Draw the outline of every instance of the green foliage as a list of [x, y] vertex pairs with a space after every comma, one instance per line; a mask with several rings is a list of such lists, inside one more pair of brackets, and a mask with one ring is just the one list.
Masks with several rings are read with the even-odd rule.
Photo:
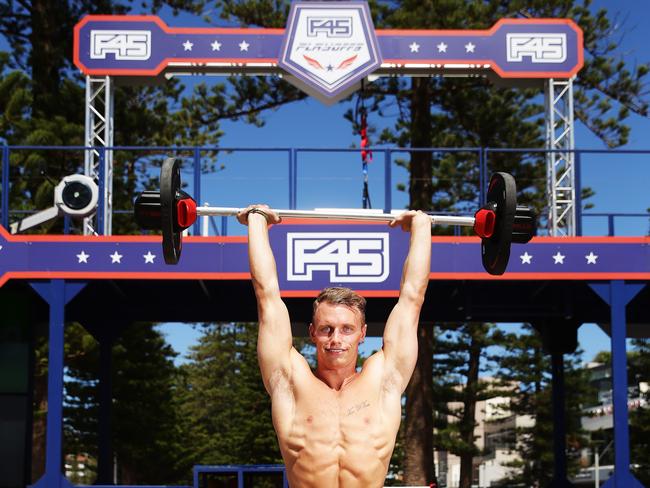
[[[502, 356], [497, 377], [510, 400], [505, 413], [529, 418], [533, 420], [532, 425], [516, 429], [516, 448], [521, 460], [513, 463], [511, 467], [519, 469], [505, 481], [506, 485], [541, 486], [549, 485], [552, 479], [554, 469], [553, 448], [553, 418], [550, 356], [543, 352], [541, 339], [530, 326], [524, 326], [523, 333], [502, 333], [500, 340], [507, 345], [506, 353]], [[586, 371], [580, 367], [580, 350], [573, 353], [564, 355], [565, 403], [566, 438], [569, 475], [577, 472], [580, 449], [588, 445], [581, 427], [582, 406], [593, 396]]]
[[438, 449], [460, 456], [478, 456], [480, 452], [475, 443], [476, 439], [474, 435], [476, 402], [499, 395], [499, 391], [490, 382], [480, 380], [478, 375], [491, 369], [494, 365], [495, 357], [488, 353], [489, 348], [495, 345], [494, 334], [494, 324], [469, 322], [461, 324], [439, 324], [439, 332], [434, 349], [434, 398], [438, 399], [436, 403], [437, 423], [435, 442]]
[[[112, 446], [117, 461], [119, 482], [130, 484], [145, 483], [159, 484], [179, 481], [186, 476], [189, 468], [179, 456], [183, 440], [177, 400], [178, 376], [173, 360], [176, 354], [152, 324], [135, 323], [125, 329], [112, 347], [112, 374], [113, 392], [112, 415]], [[89, 453], [95, 460], [97, 455], [99, 343], [77, 323], [66, 327], [66, 360], [67, 372], [64, 429], [66, 454]]]
[[256, 348], [257, 340], [257, 324], [244, 323], [240, 324], [218, 324], [205, 326], [203, 334], [189, 356], [189, 362], [181, 367], [183, 382], [181, 397], [181, 413], [186, 427], [185, 454], [191, 464], [218, 464], [281, 463], [282, 461], [271, 419], [270, 399], [265, 391], [257, 362]]

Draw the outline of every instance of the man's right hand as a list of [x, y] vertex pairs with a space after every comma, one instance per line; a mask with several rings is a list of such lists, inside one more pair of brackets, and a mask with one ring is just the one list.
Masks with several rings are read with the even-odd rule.
[[244, 209], [241, 210], [237, 215], [237, 220], [243, 225], [248, 225], [248, 219], [251, 214], [258, 215], [265, 218], [268, 225], [276, 224], [280, 223], [282, 219], [267, 205], [263, 204], [253, 204], [255, 205], [250, 205]]
[[407, 210], [398, 216], [393, 220], [389, 224], [390, 227], [401, 227], [403, 231], [410, 232], [412, 227], [416, 222], [420, 225], [431, 225], [431, 218], [425, 213], [421, 211], [417, 210]]

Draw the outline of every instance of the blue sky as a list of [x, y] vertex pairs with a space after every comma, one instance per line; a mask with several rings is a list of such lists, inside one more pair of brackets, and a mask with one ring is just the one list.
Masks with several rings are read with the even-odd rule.
[[[358, 143], [358, 136], [352, 134], [350, 124], [343, 119], [343, 114], [350, 106], [349, 102], [327, 107], [314, 99], [295, 103], [264, 115], [266, 123], [262, 129], [239, 122], [222, 124], [225, 132], [221, 145], [225, 147], [299, 147], [346, 148]], [[628, 155], [623, 159], [614, 155], [588, 155], [583, 158], [583, 184], [596, 190], [593, 212], [644, 212], [650, 207], [647, 186], [650, 181], [650, 155]], [[284, 156], [268, 153], [245, 158], [247, 184], [254, 188], [252, 195], [240, 189], [228, 196], [230, 185], [242, 185], [242, 176], [233, 168], [220, 173], [203, 177], [203, 200], [219, 206], [243, 206], [252, 202], [267, 202], [278, 209], [288, 207], [287, 176]], [[316, 160], [300, 159], [298, 191], [298, 208], [312, 208], [321, 206], [360, 207], [361, 167], [358, 154], [333, 154], [326, 164]], [[647, 41], [647, 27], [650, 16], [650, 0], [594, 0], [593, 8], [605, 7], [615, 15], [623, 37], [618, 49], [628, 62], [650, 63], [650, 52]], [[579, 342], [585, 361], [591, 360], [597, 351], [609, 349], [609, 337], [595, 324], [584, 324], [579, 330]], [[161, 328], [175, 349], [182, 354], [196, 341], [199, 331], [186, 324], [169, 324]], [[632, 115], [628, 121], [632, 131], [626, 149], [650, 150], [650, 119]], [[370, 187], [374, 207], [382, 206], [383, 170], [381, 159], [370, 165]], [[626, 219], [617, 222], [617, 235], [643, 235], [648, 233], [648, 219]], [[604, 149], [604, 145], [583, 126], [577, 123], [575, 143], [579, 149]], [[607, 232], [604, 219], [591, 218], [584, 223], [585, 234], [603, 235]], [[169, 25], [176, 27], [198, 25], [197, 20], [183, 16], [166, 19]], [[407, 202], [406, 194], [394, 191], [392, 195], [394, 208], [404, 207]], [[366, 353], [380, 347], [380, 338], [371, 338], [364, 344]], [[407, 173], [393, 168], [393, 182], [407, 182]], [[229, 224], [229, 233], [245, 233], [237, 224]], [[374, 119], [369, 123], [380, 125], [387, 122]], [[611, 41], [618, 41], [621, 37], [616, 35]]]

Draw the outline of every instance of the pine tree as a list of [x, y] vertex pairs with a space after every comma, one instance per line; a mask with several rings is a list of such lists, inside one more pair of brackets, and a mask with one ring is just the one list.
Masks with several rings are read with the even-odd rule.
[[[123, 484], [159, 484], [179, 482], [187, 479], [190, 467], [182, 462], [181, 447], [184, 443], [177, 401], [178, 375], [172, 359], [177, 355], [151, 323], [136, 323], [126, 328], [113, 345], [112, 372], [113, 395], [111, 444], [117, 463], [119, 482]], [[64, 421], [66, 454], [87, 453], [97, 459], [98, 388], [99, 346], [92, 336], [76, 323], [66, 327], [67, 351], [66, 409]]]
[[460, 324], [439, 324], [439, 332], [434, 349], [434, 398], [436, 398], [436, 415], [437, 421], [435, 437], [436, 450], [449, 452], [460, 457], [460, 467], [459, 488], [469, 488], [473, 482], [473, 459], [482, 453], [476, 445], [475, 426], [476, 428], [477, 402], [499, 395], [499, 390], [489, 381], [482, 380], [482, 376], [494, 367], [496, 358], [487, 351], [496, 344], [494, 333], [494, 324], [469, 322]]
[[186, 420], [187, 434], [185, 455], [192, 464], [230, 464], [281, 463], [282, 460], [271, 420], [270, 399], [265, 391], [257, 361], [257, 324], [245, 323], [241, 324], [219, 324], [207, 325], [196, 346], [192, 347], [188, 363], [182, 366], [184, 385], [181, 393], [181, 414]]
[[[500, 362], [500, 369], [496, 376], [503, 386], [504, 391], [509, 391], [510, 401], [507, 410], [509, 414], [530, 417], [533, 421], [531, 426], [519, 428], [516, 433], [516, 448], [521, 460], [509, 466], [517, 469], [508, 479], [504, 480], [506, 487], [519, 483], [525, 486], [547, 486], [553, 478], [554, 470], [553, 445], [553, 419], [550, 357], [543, 350], [542, 342], [538, 334], [528, 325], [524, 325], [521, 333], [502, 333], [501, 342], [507, 345], [507, 349]], [[578, 455], [581, 448], [588, 446], [581, 425], [582, 407], [593, 394], [587, 378], [587, 372], [579, 366], [581, 354], [579, 350], [574, 353], [564, 355], [564, 364], [565, 390], [572, 393], [566, 395], [565, 404], [565, 419], [566, 423], [568, 470], [570, 476], [578, 471]]]

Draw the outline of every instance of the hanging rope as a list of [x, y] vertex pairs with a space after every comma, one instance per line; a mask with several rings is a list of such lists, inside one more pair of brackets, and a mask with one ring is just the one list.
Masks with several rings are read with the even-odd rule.
[[368, 180], [368, 163], [373, 161], [372, 150], [367, 149], [369, 142], [367, 131], [367, 114], [364, 103], [363, 88], [363, 83], [362, 88], [357, 100], [356, 113], [355, 118], [360, 128], [360, 132], [361, 140], [360, 145], [361, 149], [362, 169], [363, 180], [362, 201], [362, 208], [367, 209], [372, 208], [369, 191]]

